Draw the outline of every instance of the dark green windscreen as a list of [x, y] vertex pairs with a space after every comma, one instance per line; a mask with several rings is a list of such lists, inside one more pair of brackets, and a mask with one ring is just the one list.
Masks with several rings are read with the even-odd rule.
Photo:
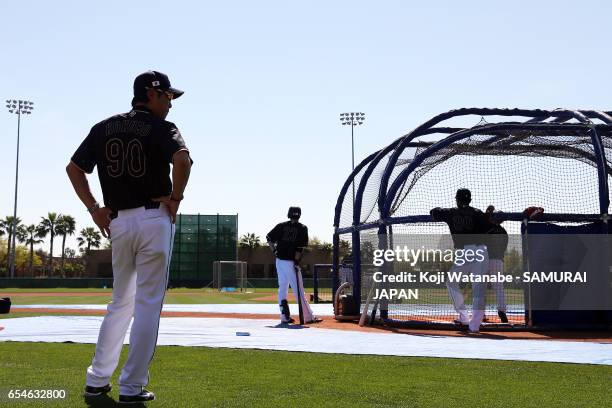
[[227, 261], [237, 261], [238, 215], [196, 215], [178, 214], [176, 221], [176, 229], [170, 271], [170, 285], [182, 282], [201, 282], [203, 287], [213, 280], [213, 262], [218, 260]]

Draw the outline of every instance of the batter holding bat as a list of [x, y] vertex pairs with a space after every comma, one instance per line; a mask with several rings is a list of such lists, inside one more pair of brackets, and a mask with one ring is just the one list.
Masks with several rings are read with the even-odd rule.
[[[108, 118], [95, 125], [76, 151], [66, 169], [74, 189], [104, 236], [112, 238], [113, 294], [101, 326], [93, 360], [87, 369], [85, 395], [91, 397], [107, 393], [112, 389], [109, 380], [117, 366], [126, 333], [132, 319], [128, 356], [119, 378], [119, 403], [138, 403], [154, 400], [156, 395], [144, 388], [149, 382], [149, 366], [153, 358], [157, 341], [160, 317], [167, 284], [174, 232], [174, 220], [188, 180], [192, 161], [177, 126], [165, 120], [173, 101], [184, 93], [172, 87], [166, 74], [150, 70], [135, 78], [132, 110]], [[104, 205], [99, 205], [90, 190], [86, 174], [91, 173], [97, 165]], [[169, 171], [172, 163], [172, 179]]]
[[299, 222], [302, 210], [298, 207], [290, 207], [287, 216], [289, 220], [275, 226], [266, 236], [268, 244], [275, 254], [279, 288], [278, 295], [281, 323], [293, 323], [287, 299], [289, 286], [291, 287], [300, 307], [300, 324], [307, 323], [313, 323], [319, 321], [313, 314], [305, 296], [299, 265], [304, 249], [308, 244], [308, 228]]

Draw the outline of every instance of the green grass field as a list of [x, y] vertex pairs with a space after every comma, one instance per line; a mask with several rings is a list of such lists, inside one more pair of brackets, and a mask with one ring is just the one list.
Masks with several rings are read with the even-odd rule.
[[[0, 297], [4, 293], [29, 293], [28, 297], [15, 296], [11, 298], [13, 306], [36, 304], [71, 305], [76, 304], [107, 304], [111, 299], [112, 289], [71, 289], [67, 288], [47, 289], [28, 289], [4, 288], [0, 291]], [[251, 289], [247, 293], [233, 292], [221, 292], [217, 290], [208, 288], [202, 289], [192, 289], [180, 288], [178, 289], [169, 289], [166, 295], [164, 303], [169, 304], [221, 304], [244, 303], [276, 303], [276, 299], [266, 300], [258, 300], [263, 297], [273, 296], [277, 293], [275, 288]], [[77, 293], [89, 293], [92, 295], [72, 296], [55, 296], [51, 294], [56, 292]]]
[[[159, 407], [444, 407], [599, 407], [612, 406], [612, 367], [605, 366], [429, 358], [342, 355], [251, 350], [174, 347], [161, 346], [157, 348], [151, 371], [150, 389], [157, 394], [159, 400], [147, 405]], [[109, 397], [85, 399], [81, 396], [85, 370], [93, 355], [94, 345], [79, 344], [31, 343], [0, 342], [0, 406], [31, 407], [111, 407], [116, 405], [118, 390], [113, 390]], [[3, 292], [33, 293], [37, 296], [13, 297], [13, 304], [104, 304], [110, 300], [111, 289], [2, 289]], [[256, 289], [254, 293], [222, 293], [209, 289], [170, 289], [165, 303], [276, 303], [257, 299], [276, 294], [276, 288]], [[64, 389], [68, 396], [66, 400], [14, 401], [7, 398], [10, 389]], [[73, 297], [46, 296], [53, 292], [76, 292], [93, 294]], [[27, 312], [11, 313], [0, 318], [36, 316], [40, 314]], [[126, 358], [127, 347], [123, 348], [122, 362]], [[67, 314], [54, 311], [54, 316]], [[116, 384], [118, 372], [112, 380]]]
[[[603, 366], [431, 358], [364, 356], [210, 348], [168, 347], [157, 347], [150, 374], [150, 389], [156, 393], [158, 400], [147, 405], [159, 407], [470, 407], [506, 408], [517, 407], [609, 407], [612, 403], [612, 366]], [[81, 395], [85, 372], [94, 351], [94, 345], [39, 343], [0, 343], [0, 406], [29, 407], [59, 406], [64, 407], [113, 407], [118, 397], [118, 389], [114, 389], [108, 398], [93, 398], [86, 401]], [[9, 389], [64, 389], [68, 396], [65, 401], [9, 401], [7, 396]], [[127, 348], [124, 347], [120, 366], [126, 357]], [[116, 385], [117, 373], [111, 381]]]
[[[24, 297], [14, 296], [12, 299], [13, 305], [44, 304], [64, 305], [79, 304], [106, 304], [111, 298], [111, 289], [88, 288], [82, 289], [63, 288], [51, 289], [17, 289], [5, 288], [0, 291], [0, 296], [4, 293], [24, 293], [40, 295]], [[248, 293], [234, 292], [221, 292], [211, 288], [197, 289], [178, 288], [168, 290], [165, 300], [165, 304], [220, 304], [243, 303], [276, 303], [276, 299], [261, 300], [262, 297], [274, 296], [277, 292], [277, 288], [265, 288], [249, 289]], [[448, 293], [446, 289], [438, 289], [426, 288], [420, 290], [420, 297], [418, 301], [410, 300], [401, 301], [401, 303], [415, 303], [450, 304]], [[523, 292], [519, 290], [506, 290], [506, 297], [509, 302], [522, 301], [523, 297]], [[91, 297], [87, 295], [79, 296], [57, 296], [49, 295], [55, 292], [91, 293]], [[487, 290], [487, 302], [491, 304], [496, 303], [495, 295], [492, 290]], [[465, 298], [471, 298], [471, 291], [467, 289], [464, 293]], [[313, 289], [306, 287], [306, 292], [311, 293]], [[106, 296], [97, 296], [100, 294], [106, 294]]]

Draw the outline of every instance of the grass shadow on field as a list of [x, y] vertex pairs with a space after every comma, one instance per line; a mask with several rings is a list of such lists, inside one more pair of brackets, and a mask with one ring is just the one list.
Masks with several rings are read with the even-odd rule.
[[[94, 408], [114, 407], [118, 407], [125, 406], [120, 404], [108, 395], [102, 395], [98, 396], [83, 396], [83, 399], [87, 407]], [[145, 404], [130, 404], [131, 407], [145, 407]]]

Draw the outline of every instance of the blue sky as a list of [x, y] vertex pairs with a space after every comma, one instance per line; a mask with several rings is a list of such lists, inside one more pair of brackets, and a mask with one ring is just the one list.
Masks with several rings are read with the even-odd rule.
[[[366, 112], [366, 124], [356, 130], [356, 162], [438, 113], [461, 107], [555, 107], [612, 109], [608, 79], [612, 71], [610, 14], [612, 7], [604, 1], [484, 2], [333, 1], [291, 2], [286, 1], [166, 2], [87, 2], [59, 1], [1, 2], [4, 35], [0, 41], [0, 97], [30, 99], [36, 103], [34, 113], [23, 122], [18, 215], [27, 223], [38, 222], [49, 210], [74, 215], [80, 228], [94, 224], [69, 186], [64, 169], [72, 153], [93, 124], [109, 115], [129, 110], [133, 77], [150, 68], [167, 73], [175, 86], [186, 91], [176, 102], [168, 118], [179, 126], [196, 162], [181, 211], [185, 213], [239, 213], [240, 233], [254, 232], [263, 237], [274, 224], [284, 220], [288, 205], [299, 204], [311, 233], [331, 242], [333, 214], [337, 194], [350, 170], [350, 129], [340, 125], [338, 114], [347, 111]], [[16, 132], [16, 118], [4, 110], [0, 117], [1, 185], [0, 216], [12, 214]], [[94, 176], [93, 186], [100, 200], [99, 186]]]

